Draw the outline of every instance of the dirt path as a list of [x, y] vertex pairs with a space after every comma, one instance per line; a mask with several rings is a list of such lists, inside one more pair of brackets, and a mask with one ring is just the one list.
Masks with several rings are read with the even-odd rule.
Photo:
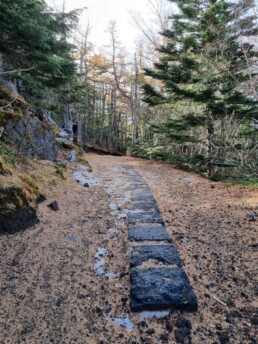
[[[169, 166], [139, 159], [104, 156], [88, 154], [98, 185], [86, 188], [71, 177], [67, 182], [57, 182], [50, 190], [46, 190], [47, 198], [39, 207], [40, 224], [22, 233], [10, 236], [4, 235], [0, 237], [1, 281], [0, 318], [0, 343], [136, 343], [174, 343], [179, 313], [175, 312], [160, 319], [144, 319], [143, 315], [131, 314], [129, 304], [130, 300], [129, 261], [130, 254], [124, 210], [129, 194], [127, 180], [121, 164], [129, 164], [137, 170], [150, 187], [157, 201], [166, 224], [166, 228], [178, 250], [199, 302], [199, 312], [185, 315], [192, 323], [191, 339], [193, 344], [238, 343], [257, 343], [258, 306], [257, 297], [257, 247], [253, 247], [257, 241], [257, 222], [246, 219], [246, 214], [258, 206], [258, 192], [212, 183], [193, 174], [176, 170]], [[61, 209], [55, 213], [46, 205], [56, 199]]]

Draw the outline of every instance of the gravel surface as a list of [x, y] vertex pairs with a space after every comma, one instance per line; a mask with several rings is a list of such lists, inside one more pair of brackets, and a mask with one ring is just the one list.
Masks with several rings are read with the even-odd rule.
[[[132, 343], [179, 343], [210, 344], [231, 343], [252, 344], [257, 343], [258, 306], [257, 271], [258, 252], [257, 219], [247, 215], [258, 210], [258, 191], [211, 182], [194, 174], [177, 170], [168, 165], [127, 157], [100, 156], [93, 154], [86, 154], [93, 168], [93, 176], [96, 182], [89, 180], [89, 186], [85, 187], [86, 179], [76, 181], [77, 172], [83, 174], [83, 169], [76, 165], [69, 165], [69, 177], [67, 181], [54, 180], [50, 189], [46, 190], [47, 200], [39, 205], [39, 224], [23, 232], [0, 236], [1, 281], [0, 292], [0, 343], [80, 343], [85, 344]], [[136, 244], [129, 242], [126, 218], [129, 198], [128, 183], [122, 164], [129, 164], [137, 170], [150, 187], [157, 201], [168, 232], [179, 253], [183, 267], [187, 273], [198, 299], [199, 312], [180, 314], [176, 311], [168, 312], [136, 314], [130, 311], [130, 291], [129, 270], [131, 247]], [[46, 205], [57, 200], [59, 211], [54, 211]]]

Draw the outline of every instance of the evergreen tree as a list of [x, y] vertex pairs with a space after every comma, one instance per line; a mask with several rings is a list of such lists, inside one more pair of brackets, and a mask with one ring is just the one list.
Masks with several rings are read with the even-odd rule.
[[144, 89], [145, 93], [144, 101], [153, 106], [159, 104], [170, 103], [183, 113], [175, 119], [171, 120], [160, 128], [160, 132], [165, 132], [176, 142], [198, 142], [197, 131], [192, 128], [204, 128], [206, 132], [206, 158], [211, 159], [215, 157], [225, 158], [226, 151], [223, 147], [227, 144], [220, 137], [216, 136], [216, 128], [219, 122], [223, 132], [223, 123], [226, 118], [233, 117], [237, 120], [245, 122], [258, 117], [257, 102], [240, 90], [248, 78], [247, 67], [247, 58], [249, 62], [257, 55], [250, 43], [246, 43], [245, 54], [240, 45], [239, 38], [243, 35], [251, 35], [257, 31], [254, 22], [253, 17], [249, 15], [249, 10], [254, 1], [245, 2], [245, 12], [239, 16], [235, 15], [240, 5], [224, 0], [169, 0], [177, 4], [180, 13], [172, 14], [172, 28], [162, 33], [167, 39], [167, 43], [158, 49], [163, 54], [159, 62], [155, 63], [153, 71], [148, 68], [145, 72], [147, 76], [160, 80], [163, 86], [159, 88], [154, 88], [149, 84], [145, 84]]
[[46, 3], [42, 0], [21, 0], [13, 1], [5, 0], [0, 2], [0, 52], [4, 57], [5, 67], [8, 69], [30, 69], [27, 75], [31, 76], [32, 80], [38, 82], [42, 85], [54, 87], [64, 83], [70, 79], [75, 73], [75, 65], [71, 57], [72, 45], [67, 42], [66, 36], [70, 29], [77, 23], [79, 11], [75, 10], [67, 14], [63, 13], [53, 13], [47, 8]]

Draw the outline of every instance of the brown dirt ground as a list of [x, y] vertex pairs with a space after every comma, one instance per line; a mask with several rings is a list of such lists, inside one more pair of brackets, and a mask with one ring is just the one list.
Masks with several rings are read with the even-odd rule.
[[[167, 230], [179, 251], [183, 264], [198, 298], [199, 308], [197, 313], [184, 315], [192, 322], [192, 344], [234, 343], [239, 344], [258, 343], [257, 330], [258, 319], [257, 248], [252, 245], [258, 242], [257, 229], [258, 220], [250, 221], [245, 217], [248, 211], [255, 210], [258, 205], [258, 191], [211, 182], [194, 174], [177, 170], [168, 165], [134, 158], [103, 156], [88, 153], [86, 156], [93, 168], [93, 175], [100, 181], [99, 185], [86, 188], [72, 178], [71, 174], [77, 167], [69, 164], [69, 176], [67, 181], [54, 178], [45, 192], [47, 200], [39, 205], [40, 224], [23, 232], [0, 236], [1, 281], [0, 292], [0, 343], [92, 343], [105, 344], [109, 343], [152, 344], [165, 342], [175, 343], [176, 322], [179, 312], [174, 312], [162, 319], [153, 318], [142, 323], [138, 315], [130, 313], [129, 302], [130, 293], [129, 270], [130, 244], [127, 239], [126, 220], [118, 219], [116, 213], [111, 214], [110, 205], [118, 195], [124, 196], [126, 181], [121, 165], [125, 163], [134, 166], [148, 183], [157, 201], [165, 221]], [[116, 274], [116, 278], [96, 274], [94, 254], [103, 246], [107, 251], [105, 270]], [[112, 322], [115, 317], [123, 318], [127, 314], [135, 328], [129, 330]], [[60, 211], [54, 212], [46, 205], [55, 200], [59, 203]], [[121, 210], [125, 207], [121, 197]]]

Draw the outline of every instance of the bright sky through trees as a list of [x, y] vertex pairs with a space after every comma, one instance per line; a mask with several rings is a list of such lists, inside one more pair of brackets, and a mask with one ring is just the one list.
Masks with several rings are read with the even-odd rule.
[[110, 21], [115, 20], [116, 21], [120, 39], [123, 45], [128, 49], [133, 48], [135, 38], [139, 35], [139, 31], [131, 24], [131, 20], [128, 11], [131, 10], [140, 12], [143, 18], [147, 21], [149, 21], [151, 17], [150, 7], [147, 0], [72, 0], [47, 0], [47, 4], [51, 5], [55, 4], [56, 8], [62, 6], [63, 1], [65, 1], [65, 7], [67, 11], [77, 8], [87, 7], [81, 17], [81, 26], [86, 26], [89, 19], [91, 29], [91, 33], [90, 37], [93, 42], [99, 46], [104, 45], [109, 43], [108, 39], [108, 35], [105, 31]]

